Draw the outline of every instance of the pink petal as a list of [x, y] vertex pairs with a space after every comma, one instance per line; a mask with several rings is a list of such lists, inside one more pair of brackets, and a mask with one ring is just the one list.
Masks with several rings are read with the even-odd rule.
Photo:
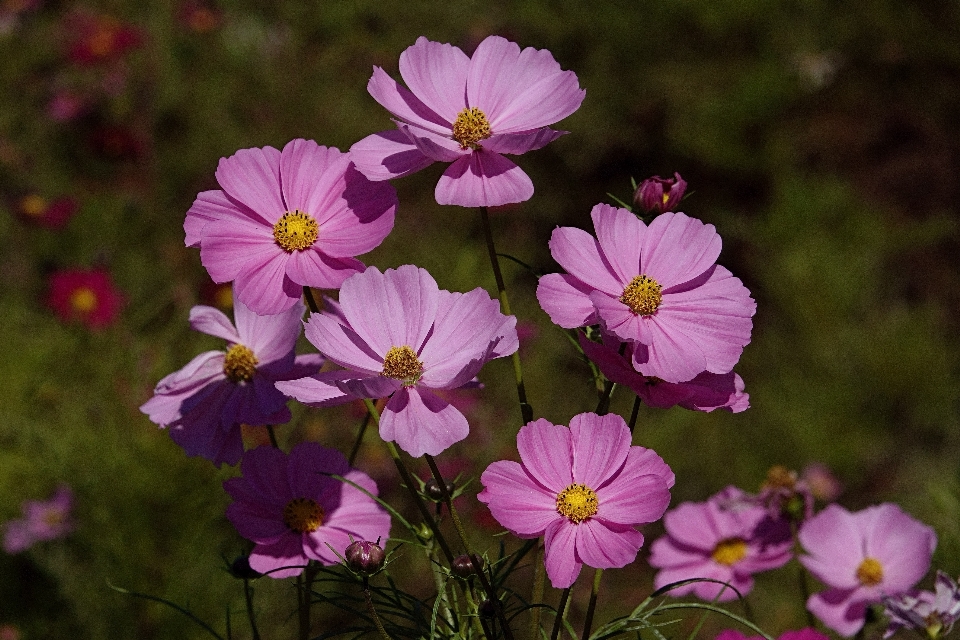
[[217, 181], [228, 196], [241, 203], [261, 216], [266, 223], [273, 225], [286, 210], [281, 198], [280, 181], [280, 151], [270, 146], [262, 148], [241, 149], [232, 156], [220, 160], [216, 173]]
[[324, 217], [324, 212], [339, 198], [343, 191], [343, 175], [350, 163], [349, 156], [335, 148], [322, 146], [311, 140], [295, 139], [286, 144], [281, 153], [280, 164], [280, 175], [285, 211], [299, 210], [308, 214], [320, 223]]
[[618, 473], [627, 457], [631, 444], [632, 436], [623, 418], [616, 414], [598, 415], [594, 413], [583, 413], [575, 416], [570, 420], [571, 446], [573, 460], [572, 473], [574, 482], [584, 484], [596, 491], [612, 476]]
[[429, 108], [452, 125], [460, 111], [466, 108], [465, 99], [465, 89], [470, 60], [460, 49], [449, 44], [443, 44], [431, 41], [421, 36], [413, 46], [407, 48], [400, 56], [399, 67], [402, 78], [413, 94]]
[[429, 391], [422, 391], [415, 388], [403, 387], [393, 395], [382, 412], [380, 424], [380, 436], [386, 441], [395, 441], [399, 447], [415, 458], [425, 454], [437, 455], [453, 444], [462, 440], [468, 435], [469, 425], [465, 417], [454, 407]]
[[260, 362], [259, 366], [263, 366], [291, 355], [302, 330], [302, 320], [305, 309], [304, 304], [299, 300], [288, 310], [279, 314], [268, 316], [256, 314], [240, 301], [235, 301], [234, 310], [240, 342], [252, 349]]
[[541, 308], [549, 315], [552, 322], [564, 328], [573, 328], [591, 325], [597, 322], [596, 311], [588, 293], [591, 288], [573, 276], [566, 274], [546, 274], [539, 279], [536, 295]]
[[374, 67], [373, 74], [368, 82], [367, 89], [371, 96], [394, 116], [400, 120], [437, 133], [448, 135], [452, 134], [452, 123], [456, 117], [445, 119], [432, 110], [410, 91], [395, 81], [381, 67]]
[[380, 245], [393, 228], [395, 214], [398, 203], [396, 191], [390, 184], [371, 182], [353, 166], [348, 166], [342, 174], [339, 191], [333, 192], [316, 214], [320, 229], [316, 246], [325, 254], [336, 257], [347, 258], [366, 253]]
[[342, 371], [328, 372], [294, 380], [274, 382], [276, 389], [287, 396], [312, 407], [319, 407], [336, 406], [357, 399], [355, 396], [346, 393], [336, 385], [333, 374], [340, 376], [354, 376], [354, 372]]
[[593, 206], [591, 214], [601, 252], [621, 287], [619, 293], [615, 290], [609, 292], [620, 296], [623, 292], [623, 283], [628, 283], [635, 277], [644, 273], [640, 270], [641, 244], [648, 231], [646, 225], [633, 214], [625, 209], [603, 204]]
[[569, 520], [563, 518], [554, 521], [547, 528], [544, 535], [545, 553], [544, 559], [547, 575], [553, 587], [558, 589], [570, 587], [576, 580], [582, 567], [582, 562], [576, 552], [576, 535], [577, 525], [572, 524]]
[[[656, 340], [654, 331], [655, 315], [645, 316], [636, 314], [624, 303], [619, 300], [621, 293], [610, 294], [598, 290], [594, 290], [588, 294], [605, 329], [623, 341], [650, 345]], [[635, 346], [633, 356], [634, 362], [643, 361], [647, 354], [646, 349], [640, 349]]]
[[285, 276], [286, 264], [289, 256], [281, 251], [261, 263], [248, 263], [243, 271], [238, 274], [234, 282], [234, 292], [237, 299], [256, 313], [267, 315], [277, 314], [288, 310], [299, 302], [302, 296], [302, 287]]
[[644, 535], [630, 527], [622, 528], [611, 528], [600, 521], [592, 518], [582, 522], [574, 527], [577, 534], [576, 543], [577, 555], [585, 565], [595, 568], [621, 568], [633, 562], [644, 541]]
[[552, 491], [556, 495], [574, 482], [572, 472], [571, 435], [567, 427], [554, 425], [543, 418], [529, 423], [521, 428], [517, 437], [518, 450], [524, 467], [546, 489]]
[[[703, 371], [711, 364], [703, 352], [702, 343], [698, 341], [699, 334], [678, 330], [672, 320], [665, 315], [661, 316], [658, 311], [656, 315], [645, 318], [637, 317], [644, 328], [648, 330], [650, 336], [645, 355], [647, 359], [642, 359], [645, 352], [638, 350], [634, 352], [634, 367], [645, 376], [654, 376], [670, 383], [678, 383], [690, 380]], [[614, 327], [606, 326], [623, 338], [626, 332], [623, 327]], [[727, 370], [731, 369], [737, 362], [732, 362]]]
[[486, 503], [495, 519], [504, 527], [520, 537], [541, 536], [549, 524], [560, 517], [556, 510], [556, 494], [544, 488], [531, 477], [520, 464], [510, 461], [498, 461], [489, 465], [480, 478], [485, 489], [476, 497], [482, 502]]
[[299, 285], [325, 289], [338, 289], [347, 278], [364, 270], [365, 266], [358, 260], [350, 257], [342, 258], [336, 258], [325, 254], [315, 246], [303, 251], [296, 251], [289, 254], [285, 268], [285, 272], [289, 280]]
[[499, 303], [491, 298], [485, 290], [479, 288], [463, 294], [439, 291], [438, 308], [431, 335], [419, 353], [426, 370], [422, 382], [431, 387], [444, 386], [470, 362], [485, 355], [501, 318]]
[[859, 631], [865, 622], [867, 601], [852, 599], [855, 592], [845, 589], [829, 589], [822, 592], [814, 594], [807, 600], [806, 606], [823, 624], [844, 637], [851, 637]]
[[215, 308], [203, 305], [199, 305], [191, 308], [189, 316], [190, 327], [194, 330], [223, 339], [230, 343], [242, 343], [239, 333], [224, 313]]
[[684, 283], [701, 275], [715, 263], [720, 253], [722, 242], [713, 225], [707, 224], [681, 213], [668, 212], [657, 217], [651, 223], [643, 240], [641, 251], [642, 258], [641, 263], [642, 272], [655, 280], [665, 289]]
[[266, 574], [275, 579], [297, 576], [301, 574], [309, 559], [304, 552], [303, 535], [292, 532], [273, 545], [257, 545], [249, 557], [250, 567], [259, 573]]
[[622, 478], [618, 477], [609, 485], [597, 491], [599, 504], [598, 519], [621, 525], [635, 525], [655, 522], [662, 517], [670, 502], [670, 493], [662, 477], [652, 474], [633, 474]]
[[241, 204], [228, 198], [226, 194], [219, 189], [200, 192], [187, 213], [184, 225], [185, 237], [185, 245], [189, 247], [196, 247], [200, 245], [203, 234], [203, 227], [209, 222], [226, 218], [237, 218], [266, 223], [260, 216]]
[[481, 149], [457, 160], [443, 173], [436, 187], [435, 196], [438, 204], [452, 204], [466, 207], [497, 206], [525, 201], [532, 197], [534, 191], [532, 181], [516, 164], [499, 154]]
[[525, 132], [496, 134], [482, 141], [483, 148], [494, 153], [519, 155], [530, 151], [540, 149], [568, 132], [553, 130], [546, 126], [541, 128]]
[[471, 155], [473, 151], [469, 149], [463, 149], [460, 144], [452, 139], [449, 134], [438, 134], [430, 130], [420, 128], [402, 123], [398, 123], [398, 127], [416, 147], [419, 152], [432, 161], [447, 162], [453, 162], [461, 158]]
[[343, 325], [333, 316], [315, 313], [310, 315], [309, 319], [305, 325], [305, 336], [322, 354], [335, 363], [352, 370], [370, 374], [379, 374], [383, 367], [383, 355], [379, 355], [368, 346], [364, 340], [351, 329]]
[[856, 588], [859, 584], [856, 575], [856, 570], [864, 558], [862, 546], [863, 539], [855, 518], [846, 509], [831, 503], [813, 518], [805, 522], [799, 531], [798, 539], [809, 555], [799, 556], [799, 561], [815, 576], [830, 586], [846, 589]]
[[435, 161], [421, 153], [406, 134], [399, 130], [388, 130], [367, 136], [354, 144], [350, 149], [351, 158], [359, 170], [370, 180], [381, 181], [406, 176], [427, 167]]
[[603, 251], [599, 243], [585, 231], [570, 227], [559, 227], [553, 231], [549, 245], [552, 256], [566, 271], [592, 289], [596, 289], [617, 299], [622, 294], [626, 283], [619, 279], [603, 256]]
[[201, 261], [213, 280], [219, 283], [232, 281], [250, 262], [262, 262], [282, 252], [275, 242], [271, 228], [253, 221], [242, 221], [230, 219], [224, 219], [207, 223], [204, 228], [204, 240], [201, 247]]

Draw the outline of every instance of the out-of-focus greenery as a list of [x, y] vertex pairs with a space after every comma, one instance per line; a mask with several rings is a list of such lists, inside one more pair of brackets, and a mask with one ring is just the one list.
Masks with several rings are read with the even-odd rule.
[[[544, 272], [556, 270], [545, 244], [557, 224], [590, 228], [589, 210], [609, 193], [628, 200], [630, 179], [679, 171], [692, 187], [682, 209], [715, 225], [725, 241], [721, 261], [745, 282], [759, 303], [752, 340], [739, 367], [753, 406], [743, 414], [643, 410], [635, 441], [659, 451], [678, 474], [674, 502], [703, 499], [730, 483], [754, 490], [770, 465], [825, 462], [847, 487], [840, 502], [853, 509], [893, 500], [940, 533], [935, 566], [960, 573], [960, 378], [957, 337], [960, 326], [960, 130], [960, 10], [955, 2], [717, 0], [493, 2], [259, 2], [236, 0], [213, 5], [117, 2], [42, 3], [17, 16], [6, 2], [0, 45], [0, 181], [6, 209], [0, 219], [0, 457], [0, 520], [18, 517], [22, 500], [44, 497], [61, 481], [77, 492], [77, 530], [68, 538], [0, 559], [0, 623], [14, 622], [28, 638], [201, 638], [204, 632], [170, 608], [116, 593], [108, 584], [171, 599], [221, 629], [229, 608], [235, 637], [245, 636], [242, 589], [224, 564], [247, 546], [225, 521], [221, 481], [235, 473], [186, 456], [138, 410], [160, 378], [217, 342], [190, 331], [185, 319], [208, 282], [197, 251], [183, 248], [182, 217], [198, 191], [215, 187], [216, 160], [246, 146], [281, 145], [298, 136], [346, 149], [357, 139], [393, 125], [364, 89], [374, 64], [397, 76], [397, 56], [420, 35], [470, 50], [491, 32], [553, 53], [563, 68], [576, 71], [587, 97], [579, 111], [558, 125], [571, 134], [518, 160], [537, 186], [532, 200], [494, 213], [498, 249]], [[394, 233], [364, 261], [383, 268], [416, 262], [452, 291], [493, 285], [476, 212], [436, 205], [432, 192], [440, 166], [396, 182], [401, 204]], [[588, 369], [535, 303], [535, 276], [510, 262], [506, 266], [514, 312], [537, 333], [522, 351], [529, 395], [537, 415], [561, 424], [596, 405]], [[107, 267], [128, 299], [119, 324], [99, 332], [59, 322], [44, 304], [47, 277], [56, 268], [97, 265]], [[477, 476], [489, 461], [512, 453], [519, 419], [509, 362], [487, 366], [468, 441], [447, 456]], [[78, 15], [111, 16], [140, 30], [141, 46], [105, 62], [79, 66], [66, 55]], [[752, 598], [759, 623], [773, 633], [804, 624], [792, 567], [762, 578]], [[284, 443], [307, 437], [348, 447], [357, 419], [348, 411], [298, 411], [296, 424], [279, 430]], [[653, 588], [643, 553], [636, 564], [605, 576], [599, 617], [622, 613]], [[293, 585], [264, 579], [255, 583], [263, 629], [269, 637], [293, 637]], [[80, 212], [61, 231], [38, 228], [15, 213], [18, 197], [70, 195], [80, 203]], [[369, 437], [358, 461], [393, 496], [397, 481], [376, 437]], [[48, 117], [50, 99], [66, 88], [86, 97], [87, 113], [61, 123]], [[585, 584], [574, 590], [572, 617], [582, 616]], [[626, 414], [633, 400], [621, 391], [612, 408]], [[208, 22], [190, 21], [200, 6]]]

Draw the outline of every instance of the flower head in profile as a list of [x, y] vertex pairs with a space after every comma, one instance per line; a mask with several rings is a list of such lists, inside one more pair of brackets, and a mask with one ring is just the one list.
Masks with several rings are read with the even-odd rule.
[[499, 461], [489, 465], [480, 478], [485, 489], [478, 495], [501, 525], [523, 539], [544, 536], [546, 572], [554, 588], [566, 588], [573, 584], [584, 564], [596, 568], [619, 568], [633, 562], [645, 539], [635, 526], [660, 520], [669, 503], [675, 474], [653, 450], [631, 445], [631, 433], [621, 416], [585, 413], [573, 417], [569, 428], [540, 419], [521, 427], [517, 440], [521, 462]]
[[950, 633], [960, 616], [960, 587], [957, 582], [939, 569], [936, 576], [934, 592], [922, 591], [904, 594], [897, 597], [885, 597], [883, 601], [889, 622], [883, 638], [888, 638], [901, 628], [911, 629], [931, 640], [935, 640]]
[[311, 313], [304, 333], [327, 359], [346, 368], [276, 385], [279, 390], [310, 406], [327, 406], [361, 398], [389, 398], [380, 418], [380, 435], [385, 441], [394, 441], [411, 456], [436, 455], [467, 436], [470, 426], [460, 411], [432, 390], [452, 390], [471, 383], [486, 361], [512, 354], [518, 347], [515, 317], [500, 314], [499, 304], [480, 287], [464, 294], [441, 290], [427, 271], [409, 264], [382, 273], [374, 266], [342, 283], [337, 313]]
[[480, 43], [471, 57], [453, 45], [437, 43], [421, 37], [400, 55], [399, 69], [406, 88], [391, 78], [384, 70], [376, 66], [367, 87], [372, 97], [393, 115], [398, 129], [376, 133], [354, 144], [351, 150], [358, 168], [372, 180], [384, 180], [407, 175], [438, 161], [450, 163], [436, 187], [436, 202], [470, 207], [495, 206], [526, 201], [534, 194], [530, 178], [504, 154], [518, 155], [544, 146], [564, 133], [548, 127], [577, 111], [585, 95], [573, 71], [563, 71], [549, 51], [524, 48], [499, 36], [489, 36]]
[[633, 366], [639, 373], [673, 383], [687, 382], [702, 372], [722, 374], [732, 371], [750, 337], [756, 305], [742, 282], [716, 263], [722, 242], [714, 227], [680, 213], [664, 213], [647, 225], [628, 210], [598, 203], [591, 211], [597, 238], [578, 228], [562, 227], [554, 230], [550, 243], [551, 255], [568, 273], [541, 276], [537, 290], [538, 301], [554, 323], [569, 329], [598, 323], [625, 342], [633, 343]]
[[300, 302], [282, 314], [259, 317], [241, 302], [234, 300], [236, 328], [220, 310], [206, 306], [196, 306], [190, 312], [192, 329], [227, 340], [227, 350], [207, 351], [197, 356], [181, 369], [163, 378], [156, 386], [153, 397], [139, 408], [157, 425], [168, 428], [171, 436], [189, 455], [207, 458], [217, 465], [238, 463], [243, 452], [242, 425], [284, 424], [292, 417], [286, 406], [287, 398], [274, 387], [275, 381], [301, 377], [319, 370], [323, 360], [317, 354], [296, 356], [293, 349], [302, 329], [301, 321], [305, 308]]
[[804, 523], [799, 532], [799, 540], [806, 552], [798, 559], [813, 575], [828, 586], [827, 590], [811, 595], [806, 607], [827, 626], [843, 636], [852, 636], [864, 625], [867, 606], [881, 601], [885, 596], [894, 597], [907, 592], [922, 578], [929, 568], [937, 538], [932, 528], [912, 518], [893, 503], [885, 503], [852, 513], [836, 504], [829, 505], [814, 517]]
[[[368, 494], [377, 495], [377, 485], [368, 475], [350, 467], [342, 452], [310, 442], [303, 442], [294, 447], [289, 454], [272, 447], [259, 447], [244, 453], [241, 465], [242, 476], [224, 481], [224, 488], [234, 501], [227, 509], [227, 517], [240, 534], [257, 544], [249, 557], [249, 566], [259, 573], [278, 578], [299, 575], [308, 561], [315, 560], [327, 566], [337, 564], [353, 540], [387, 540], [390, 529], [390, 515]], [[330, 476], [341, 476], [353, 484]]]
[[221, 189], [201, 192], [189, 210], [184, 225], [187, 246], [200, 246], [202, 263], [216, 283], [233, 281], [238, 300], [257, 313], [267, 315], [287, 311], [301, 299], [303, 286], [337, 289], [347, 277], [363, 270], [364, 265], [353, 256], [368, 252], [379, 245], [392, 229], [397, 202], [395, 190], [387, 183], [372, 183], [355, 169], [348, 154], [301, 139], [291, 141], [280, 151], [272, 147], [244, 149], [221, 161], [215, 174]]
[[660, 569], [653, 582], [657, 589], [674, 583], [700, 578], [714, 581], [695, 581], [671, 589], [671, 595], [678, 596], [692, 593], [703, 601], [728, 601], [751, 591], [753, 584], [753, 574], [782, 566], [792, 558], [791, 530], [787, 521], [771, 518], [766, 508], [756, 504], [737, 487], [729, 487], [702, 503], [684, 502], [664, 516], [666, 535], [652, 543], [650, 565]]
[[25, 550], [38, 542], [57, 539], [65, 536], [75, 528], [71, 516], [74, 500], [73, 492], [67, 485], [61, 485], [49, 500], [28, 500], [22, 504], [23, 518], [7, 522], [3, 528], [4, 535], [3, 548], [8, 553], [17, 553]]
[[102, 268], [84, 269], [72, 268], [54, 272], [50, 278], [47, 302], [57, 317], [64, 322], [77, 322], [95, 330], [105, 329], [117, 321], [124, 302], [124, 297], [115, 285], [109, 272]]

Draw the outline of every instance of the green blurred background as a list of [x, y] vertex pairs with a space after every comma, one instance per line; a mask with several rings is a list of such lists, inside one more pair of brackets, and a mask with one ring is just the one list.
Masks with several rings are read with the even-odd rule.
[[[174, 610], [112, 591], [108, 583], [177, 601], [221, 629], [229, 608], [236, 638], [245, 638], [242, 590], [223, 568], [246, 544], [225, 521], [221, 481], [236, 472], [187, 457], [138, 410], [158, 380], [218, 342], [188, 330], [189, 307], [208, 301], [209, 280], [195, 250], [183, 248], [182, 218], [199, 190], [215, 188], [216, 161], [242, 147], [281, 146], [297, 136], [345, 149], [361, 137], [392, 126], [387, 114], [365, 91], [374, 64], [397, 76], [397, 57], [421, 35], [471, 50], [489, 33], [552, 52], [563, 68], [575, 71], [587, 96], [578, 112], [557, 125], [571, 134], [518, 160], [537, 188], [532, 200], [494, 213], [498, 249], [546, 272], [555, 270], [546, 242], [557, 224], [590, 228], [589, 208], [613, 195], [629, 201], [630, 179], [679, 172], [691, 185], [682, 209], [715, 225], [725, 242], [720, 261], [744, 281], [759, 304], [752, 338], [739, 367], [753, 406], [743, 414], [643, 410], [635, 441], [658, 450], [678, 474], [673, 502], [702, 499], [731, 483], [754, 491], [773, 463], [798, 469], [815, 460], [830, 466], [846, 488], [839, 501], [851, 509], [892, 500], [937, 530], [941, 540], [933, 564], [955, 575], [960, 571], [960, 436], [957, 331], [960, 324], [960, 233], [960, 6], [955, 0], [838, 2], [798, 0], [467, 2], [377, 1], [168, 3], [3, 1], [0, 5], [0, 207], [0, 346], [0, 521], [17, 518], [22, 500], [44, 498], [62, 481], [77, 492], [76, 531], [66, 539], [0, 558], [0, 624], [13, 623], [25, 638], [201, 638], [204, 633]], [[442, 167], [438, 165], [395, 183], [401, 202], [394, 233], [363, 261], [383, 268], [416, 262], [450, 291], [493, 286], [476, 211], [436, 205], [432, 191]], [[505, 267], [514, 311], [525, 328], [524, 366], [535, 414], [561, 424], [596, 404], [588, 369], [535, 302], [536, 276], [510, 262]], [[489, 461], [513, 454], [519, 420], [509, 361], [486, 367], [468, 441], [442, 458], [476, 476]], [[72, 267], [107, 268], [127, 300], [118, 322], [100, 332], [58, 320], [44, 302], [51, 272]], [[751, 598], [760, 624], [774, 633], [804, 623], [792, 567], [763, 577]], [[307, 438], [349, 446], [358, 417], [344, 411], [295, 411], [295, 422], [279, 431], [286, 444]], [[606, 578], [600, 621], [650, 593], [652, 577], [643, 552], [637, 563]], [[256, 582], [265, 637], [293, 637], [293, 584]], [[24, 196], [72, 197], [80, 208], [63, 229], [45, 229], [21, 213]], [[358, 461], [393, 496], [397, 482], [376, 437], [369, 437]], [[112, 33], [134, 34], [129, 50], [102, 36], [103, 24]], [[94, 38], [92, 62], [77, 57], [85, 38]], [[633, 400], [620, 392], [612, 409], [626, 415]], [[583, 614], [584, 594], [576, 589], [573, 617]]]

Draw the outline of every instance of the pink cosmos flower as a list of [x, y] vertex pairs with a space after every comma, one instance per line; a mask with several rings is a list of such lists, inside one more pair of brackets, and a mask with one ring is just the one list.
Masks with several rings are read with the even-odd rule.
[[591, 212], [598, 238], [576, 228], [556, 228], [549, 243], [553, 257], [568, 273], [543, 275], [537, 289], [538, 300], [553, 322], [567, 329], [599, 323], [622, 340], [634, 343], [633, 364], [639, 373], [675, 383], [691, 380], [703, 371], [724, 375], [733, 369], [750, 337], [756, 305], [743, 284], [723, 267], [715, 264], [722, 242], [714, 227], [680, 213], [664, 213], [647, 225], [628, 210], [598, 203]]
[[960, 617], [960, 585], [943, 571], [937, 570], [935, 582], [935, 592], [922, 591], [884, 598], [885, 612], [890, 621], [883, 638], [888, 638], [901, 628], [911, 629], [931, 639], [939, 638], [950, 633], [955, 623]]
[[301, 298], [303, 285], [334, 290], [347, 278], [365, 267], [355, 256], [376, 248], [392, 230], [397, 202], [396, 192], [389, 184], [372, 183], [354, 168], [350, 155], [299, 138], [288, 143], [281, 152], [271, 147], [244, 149], [220, 162], [215, 176], [222, 189], [201, 192], [189, 210], [184, 225], [187, 246], [200, 246], [202, 263], [214, 281], [220, 283], [233, 280], [238, 299], [255, 312], [266, 315], [288, 310]]
[[242, 536], [257, 544], [249, 557], [250, 568], [278, 579], [298, 575], [311, 559], [328, 566], [337, 564], [353, 539], [384, 542], [390, 534], [390, 516], [373, 498], [354, 486], [329, 476], [339, 475], [375, 496], [378, 490], [375, 482], [363, 472], [350, 468], [345, 457], [338, 451], [309, 441], [296, 445], [289, 455], [276, 448], [260, 447], [246, 452], [241, 463], [242, 476], [224, 481], [224, 488], [235, 501], [226, 510], [227, 517]]
[[220, 310], [206, 306], [196, 306], [189, 312], [192, 329], [226, 340], [229, 346], [225, 351], [208, 351], [197, 356], [183, 368], [163, 378], [156, 386], [153, 397], [139, 408], [157, 425], [168, 428], [171, 436], [189, 455], [207, 458], [217, 465], [238, 463], [243, 452], [241, 424], [281, 424], [290, 420], [291, 415], [286, 406], [287, 398], [274, 387], [275, 381], [297, 378], [319, 370], [323, 360], [316, 354], [296, 356], [293, 349], [301, 331], [301, 319], [305, 310], [301, 301], [280, 315], [264, 316], [255, 314], [239, 300], [234, 300], [236, 328]]
[[614, 414], [602, 416], [585, 412], [574, 417], [569, 427], [554, 425], [544, 419], [533, 421], [521, 428], [517, 440], [521, 463], [502, 461], [491, 463], [480, 477], [485, 489], [478, 495], [500, 524], [522, 539], [544, 536], [546, 572], [554, 588], [565, 588], [574, 584], [583, 564], [596, 568], [620, 568], [633, 561], [645, 539], [635, 526], [660, 520], [669, 503], [675, 474], [653, 450], [631, 445], [631, 435], [623, 418]]
[[716, 582], [692, 582], [669, 591], [674, 597], [693, 593], [703, 601], [728, 601], [737, 597], [734, 588], [741, 594], [747, 594], [753, 587], [753, 574], [782, 566], [792, 557], [792, 542], [789, 524], [784, 520], [771, 518], [766, 508], [750, 503], [743, 492], [735, 487], [729, 487], [702, 503], [685, 502], [664, 515], [666, 534], [651, 545], [650, 565], [660, 569], [654, 580], [656, 589], [685, 580], [703, 578], [729, 584], [734, 590]]
[[55, 272], [50, 278], [47, 302], [57, 317], [64, 322], [78, 322], [96, 330], [104, 329], [116, 322], [124, 302], [124, 297], [114, 284], [110, 273], [103, 268], [85, 269], [70, 268]]
[[312, 407], [339, 404], [358, 398], [390, 398], [381, 415], [380, 434], [385, 441], [394, 441], [411, 456], [436, 455], [468, 435], [469, 423], [459, 410], [430, 390], [455, 389], [471, 383], [486, 361], [512, 354], [518, 347], [515, 317], [501, 314], [498, 305], [481, 287], [463, 294], [441, 290], [427, 271], [409, 264], [382, 273], [373, 266], [343, 282], [339, 298], [341, 318], [331, 313], [312, 314], [306, 324], [306, 336], [327, 359], [346, 368], [276, 385], [279, 390]]
[[[802, 628], [804, 629], [785, 631], [779, 636], [777, 640], [830, 640], [828, 636], [811, 628]], [[763, 640], [763, 636], [745, 636], [743, 633], [736, 630], [724, 630], [716, 636], [715, 640]]]
[[594, 342], [581, 333], [578, 338], [585, 354], [599, 369], [606, 378], [618, 384], [625, 385], [636, 393], [647, 405], [658, 408], [667, 408], [678, 406], [691, 410], [709, 412], [719, 408], [735, 413], [741, 412], [749, 408], [749, 395], [744, 392], [744, 384], [739, 375], [732, 372], [721, 374], [702, 372], [689, 381], [678, 383], [669, 383], [652, 376], [645, 376], [636, 372], [632, 365], [633, 346], [610, 336], [604, 336], [604, 344]]
[[398, 128], [369, 136], [350, 147], [359, 170], [372, 180], [384, 180], [407, 175], [436, 162], [451, 162], [438, 183], [435, 194], [438, 203], [469, 207], [494, 206], [527, 201], [534, 191], [530, 178], [504, 154], [520, 154], [543, 147], [564, 133], [548, 127], [578, 110], [585, 94], [573, 72], [562, 70], [549, 51], [524, 48], [499, 36], [489, 36], [480, 43], [471, 58], [455, 46], [431, 41], [421, 37], [400, 55], [399, 69], [406, 88], [391, 78], [382, 68], [376, 67], [367, 87], [370, 94], [393, 115]]
[[5, 523], [3, 547], [7, 553], [18, 553], [27, 549], [38, 542], [57, 539], [65, 536], [73, 530], [74, 524], [71, 518], [71, 512], [73, 508], [74, 496], [72, 491], [67, 485], [61, 485], [50, 499], [45, 501], [31, 500], [25, 501], [22, 506], [23, 518]]
[[897, 596], [911, 589], [928, 571], [937, 540], [933, 529], [912, 518], [893, 503], [885, 503], [853, 513], [833, 503], [803, 525], [799, 532], [799, 540], [808, 554], [799, 557], [800, 562], [817, 578], [828, 586], [827, 590], [814, 594], [807, 600], [807, 608], [827, 626], [843, 636], [852, 636], [864, 625], [867, 605], [879, 602], [886, 596]]

